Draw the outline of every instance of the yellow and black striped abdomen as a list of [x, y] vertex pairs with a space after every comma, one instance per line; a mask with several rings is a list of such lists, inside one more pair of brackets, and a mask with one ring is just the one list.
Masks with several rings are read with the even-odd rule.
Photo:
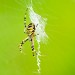
[[35, 25], [32, 23], [30, 23], [27, 27], [26, 33], [29, 35], [33, 34], [35, 31]]

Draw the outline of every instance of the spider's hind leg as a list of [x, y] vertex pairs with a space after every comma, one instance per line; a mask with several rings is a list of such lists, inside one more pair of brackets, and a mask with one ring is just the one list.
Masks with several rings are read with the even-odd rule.
[[35, 56], [36, 52], [36, 51], [34, 47], [34, 38], [31, 38], [31, 47], [33, 56]]
[[23, 44], [29, 39], [28, 37], [23, 40], [22, 41], [19, 45], [19, 48], [22, 53], [22, 48]]
[[35, 53], [34, 48], [34, 46], [32, 44], [31, 49], [32, 47], [32, 51], [33, 57], [35, 55], [34, 51]]

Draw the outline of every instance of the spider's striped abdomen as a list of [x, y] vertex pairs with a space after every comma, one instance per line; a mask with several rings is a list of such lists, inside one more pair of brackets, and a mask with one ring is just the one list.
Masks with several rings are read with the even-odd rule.
[[27, 27], [26, 32], [29, 36], [30, 35], [34, 34], [35, 30], [35, 25], [32, 23], [30, 23]]

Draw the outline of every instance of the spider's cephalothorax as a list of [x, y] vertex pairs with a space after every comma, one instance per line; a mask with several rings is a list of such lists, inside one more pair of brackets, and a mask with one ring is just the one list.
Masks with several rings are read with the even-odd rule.
[[22, 46], [28, 39], [31, 43], [31, 45], [33, 56], [34, 56], [36, 52], [34, 48], [34, 41], [35, 31], [35, 27], [34, 23], [30, 23], [27, 27], [26, 24], [26, 14], [25, 12], [24, 23], [24, 27], [25, 25], [24, 32], [25, 33], [29, 36], [23, 40], [22, 41], [19, 46], [21, 52]]

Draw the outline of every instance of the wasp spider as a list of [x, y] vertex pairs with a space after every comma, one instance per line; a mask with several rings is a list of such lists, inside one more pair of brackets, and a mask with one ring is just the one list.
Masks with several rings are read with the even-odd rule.
[[[22, 47], [24, 43], [28, 40], [31, 42], [31, 47], [33, 55], [33, 57], [36, 53], [35, 49], [34, 48], [34, 42], [35, 30], [35, 24], [34, 23], [30, 23], [30, 24], [26, 26], [26, 14], [25, 12], [24, 23], [24, 27], [25, 25], [24, 32], [25, 33], [26, 33], [28, 37], [23, 40], [22, 41], [19, 45], [20, 51], [22, 50]], [[38, 25], [38, 24], [37, 23], [37, 25]], [[37, 35], [38, 35], [38, 34], [37, 33]]]

